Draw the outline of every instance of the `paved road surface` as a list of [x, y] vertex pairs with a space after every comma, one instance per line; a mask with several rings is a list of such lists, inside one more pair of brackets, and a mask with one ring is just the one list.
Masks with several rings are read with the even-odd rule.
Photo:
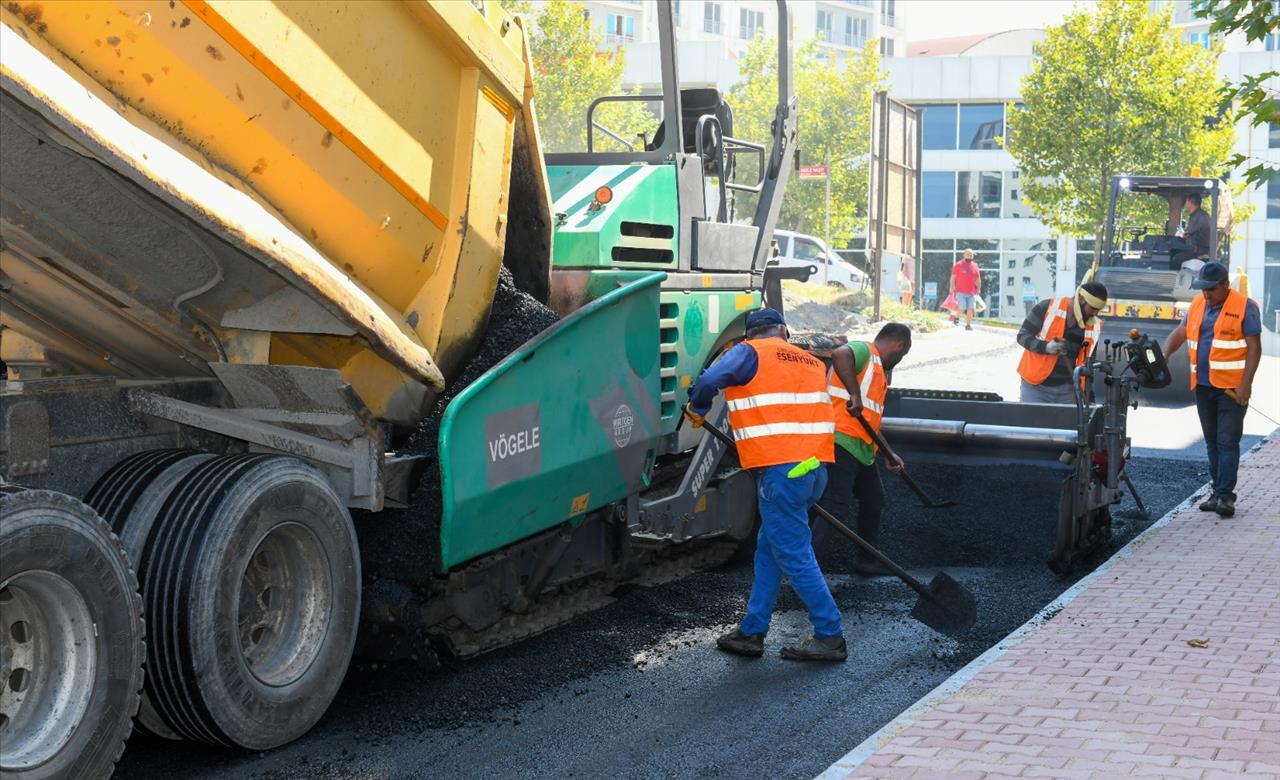
[[[421, 778], [482, 776], [628, 778], [764, 776], [810, 778], [959, 668], [1034, 614], [1073, 581], [1057, 579], [1041, 562], [1051, 543], [1056, 491], [1051, 479], [1012, 468], [993, 473], [922, 466], [916, 476], [928, 488], [963, 502], [956, 510], [923, 511], [892, 481], [883, 542], [886, 551], [925, 579], [942, 566], [977, 594], [980, 625], [964, 643], [940, 637], [907, 617], [914, 595], [893, 579], [863, 579], [849, 573], [850, 548], [838, 537], [818, 547], [844, 617], [852, 655], [848, 664], [816, 667], [780, 660], [776, 647], [808, 630], [806, 618], [794, 596], [781, 599], [766, 657], [753, 661], [724, 656], [710, 647], [714, 636], [734, 625], [750, 585], [750, 564], [738, 563], [653, 588], [634, 587], [619, 593], [612, 604], [538, 638], [432, 673], [409, 666], [355, 664], [333, 708], [311, 734], [293, 745], [258, 756], [134, 737], [119, 768], [119, 778]], [[903, 365], [894, 382], [904, 386], [957, 386], [1006, 392], [1016, 353], [1011, 332], [949, 332], [921, 340], [914, 358], [924, 366]], [[1135, 459], [1131, 471], [1154, 515], [1158, 517], [1205, 482], [1187, 433], [1143, 409], [1138, 418], [1138, 442], [1160, 456]], [[1116, 514], [1117, 546], [1148, 525], [1126, 501]], [[1184, 427], [1195, 425], [1193, 409], [1157, 409]]]

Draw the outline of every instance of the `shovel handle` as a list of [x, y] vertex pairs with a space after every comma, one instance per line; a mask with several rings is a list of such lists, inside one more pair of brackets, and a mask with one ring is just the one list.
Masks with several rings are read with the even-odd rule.
[[[868, 423], [859, 411], [854, 417], [877, 445], [882, 449], [892, 458], [896, 460], [901, 460], [893, 450], [883, 436]], [[914, 480], [904, 468], [898, 472], [908, 486], [926, 506], [933, 506], [938, 505]]]
[[[859, 536], [823, 507], [816, 504], [811, 508], [834, 528], [876, 559], [896, 576], [922, 596], [932, 597], [925, 586], [868, 542]], [[728, 447], [734, 447], [735, 443], [731, 437], [713, 425], [709, 426], [704, 425], [703, 428]]]
[[811, 508], [815, 512], [834, 528], [853, 542], [864, 551], [871, 555], [902, 581], [922, 596], [933, 598], [927, 588], [879, 550], [861, 537], [836, 518], [822, 506], [816, 504]]

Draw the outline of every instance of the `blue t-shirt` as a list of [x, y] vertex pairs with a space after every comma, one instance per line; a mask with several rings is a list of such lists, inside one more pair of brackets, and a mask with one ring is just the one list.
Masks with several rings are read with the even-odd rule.
[[744, 341], [736, 345], [726, 352], [702, 373], [690, 390], [690, 408], [695, 414], [705, 415], [710, 408], [717, 394], [727, 387], [745, 385], [754, 378], [758, 370], [758, 358], [754, 348]]
[[[1213, 334], [1217, 319], [1222, 309], [1221, 305], [1213, 307], [1206, 303], [1197, 340], [1202, 347], [1197, 349], [1197, 364], [1196, 373], [1198, 385], [1211, 386], [1209, 363]], [[1250, 298], [1247, 302], [1242, 325], [1242, 336], [1255, 336], [1261, 334], [1261, 322], [1259, 306]], [[1184, 315], [1183, 326], [1188, 322]]]

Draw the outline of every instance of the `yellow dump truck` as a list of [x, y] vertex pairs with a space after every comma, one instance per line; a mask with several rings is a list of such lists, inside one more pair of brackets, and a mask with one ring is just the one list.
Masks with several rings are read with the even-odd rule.
[[[0, 6], [0, 572], [0, 767], [7, 778], [100, 777], [108, 774], [134, 724], [158, 736], [261, 750], [298, 738], [322, 715], [339, 687], [363, 621], [382, 652], [474, 654], [555, 625], [653, 565], [706, 563], [751, 533], [753, 485], [714, 439], [680, 422], [691, 379], [742, 331], [745, 314], [780, 289], [768, 248], [796, 147], [787, 35], [778, 35], [779, 88], [772, 137], [760, 143], [732, 138], [732, 113], [717, 90], [681, 90], [670, 3], [660, 3], [661, 93], [599, 96], [583, 110], [585, 151], [543, 156], [535, 120], [527, 28], [492, 1], [73, 0]], [[641, 100], [653, 125], [632, 137], [606, 127], [594, 113], [601, 103]], [[535, 328], [504, 348], [494, 322]], [[779, 2], [779, 32], [790, 29], [786, 6]], [[371, 571], [382, 589], [361, 591]]]

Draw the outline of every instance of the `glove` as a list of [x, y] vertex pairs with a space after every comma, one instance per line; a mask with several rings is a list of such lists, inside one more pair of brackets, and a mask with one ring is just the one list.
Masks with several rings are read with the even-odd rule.
[[1063, 341], [1056, 339], [1051, 341], [1047, 342], [1045, 349], [1047, 354], [1056, 355], [1062, 353], [1064, 348]]
[[687, 404], [684, 410], [684, 414], [690, 421], [694, 428], [702, 428], [705, 422], [705, 417], [692, 411], [692, 410]]

